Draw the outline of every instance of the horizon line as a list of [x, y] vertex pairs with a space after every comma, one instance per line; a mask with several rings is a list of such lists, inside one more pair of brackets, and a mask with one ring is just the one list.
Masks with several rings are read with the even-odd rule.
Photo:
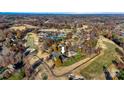
[[124, 12], [0, 12], [0, 14], [73, 14], [71, 15], [76, 14], [124, 14]]

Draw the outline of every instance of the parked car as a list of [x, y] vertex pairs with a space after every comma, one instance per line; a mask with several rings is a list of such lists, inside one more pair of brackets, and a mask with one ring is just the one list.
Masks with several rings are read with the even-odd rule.
[[84, 80], [84, 78], [85, 77], [72, 74], [70, 74], [67, 76], [69, 79], [70, 80]]

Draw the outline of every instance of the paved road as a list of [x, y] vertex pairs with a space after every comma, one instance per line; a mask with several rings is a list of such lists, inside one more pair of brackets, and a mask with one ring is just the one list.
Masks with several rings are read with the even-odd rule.
[[55, 78], [64, 76], [75, 70], [78, 70], [79, 72], [80, 67], [83, 68], [84, 68], [93, 62], [93, 60], [97, 59], [98, 58], [104, 54], [104, 50], [108, 47], [105, 46], [105, 44], [103, 44], [103, 41], [115, 44], [117, 47], [123, 51], [123, 49], [110, 40], [105, 38], [101, 36], [99, 40], [99, 45], [102, 49], [103, 50], [99, 53], [101, 54], [96, 55], [92, 55], [91, 57], [85, 59], [75, 63], [75, 64], [72, 65], [67, 67], [63, 67], [55, 69], [54, 70], [50, 68], [48, 64], [45, 62], [44, 63], [45, 68], [46, 68], [50, 75], [53, 75]]

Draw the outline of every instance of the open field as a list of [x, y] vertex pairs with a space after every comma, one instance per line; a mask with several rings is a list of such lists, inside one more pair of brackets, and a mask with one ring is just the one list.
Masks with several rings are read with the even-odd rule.
[[105, 42], [104, 43], [107, 47], [108, 48], [104, 51], [104, 55], [101, 56], [95, 60], [88, 66], [80, 71], [81, 75], [85, 76], [87, 79], [92, 79], [97, 76], [101, 73], [103, 72], [103, 66], [105, 65], [109, 66], [112, 62], [112, 60], [116, 59], [114, 58], [116, 57], [112, 56], [116, 54], [115, 48], [117, 47], [113, 44], [108, 42], [103, 41]]

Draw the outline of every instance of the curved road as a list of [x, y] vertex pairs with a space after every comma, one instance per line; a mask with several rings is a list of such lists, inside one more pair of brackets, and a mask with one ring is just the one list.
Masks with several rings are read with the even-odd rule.
[[[47, 70], [52, 76], [57, 77], [61, 77], [66, 75], [75, 70], [81, 66], [85, 65], [86, 63], [88, 65], [93, 62], [91, 61], [94, 60], [99, 57], [103, 55], [104, 53], [104, 49], [105, 51], [106, 47], [103, 43], [103, 41], [109, 42], [114, 44], [120, 49], [122, 50], [120, 51], [124, 51], [120, 48], [122, 47], [120, 47], [110, 40], [105, 38], [101, 36], [100, 37], [99, 41], [99, 45], [102, 49], [102, 51], [100, 53], [93, 56], [91, 58], [85, 59], [75, 63], [75, 64], [72, 65], [57, 71], [55, 71], [52, 69], [50, 67], [46, 62], [43, 62], [43, 64]], [[40, 60], [41, 58], [37, 56]]]

